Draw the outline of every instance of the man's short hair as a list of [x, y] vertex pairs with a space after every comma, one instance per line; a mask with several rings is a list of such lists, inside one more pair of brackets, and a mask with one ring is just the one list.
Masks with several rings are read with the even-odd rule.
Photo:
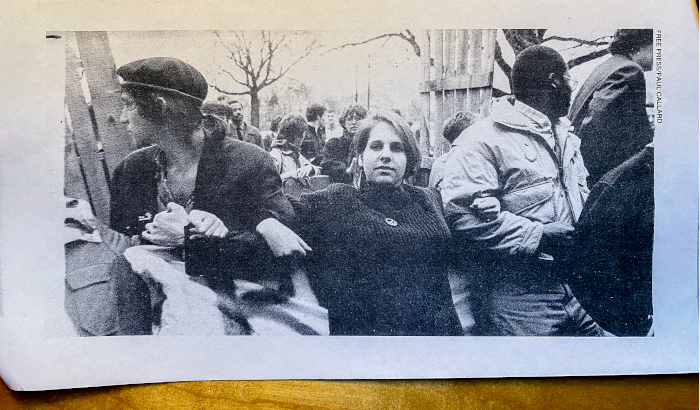
[[222, 119], [230, 119], [233, 115], [233, 111], [231, 107], [227, 104], [222, 102], [216, 101], [205, 101], [201, 108], [202, 113], [216, 116]]
[[324, 114], [325, 112], [325, 108], [319, 104], [312, 104], [307, 108], [306, 113], [306, 117], [307, 121], [314, 121], [321, 118]]
[[511, 88], [516, 99], [528, 101], [536, 94], [542, 91], [546, 85], [550, 83], [550, 74], [560, 75], [564, 75], [568, 68], [566, 63], [561, 55], [553, 49], [545, 46], [532, 46], [527, 48], [518, 54], [514, 63], [511, 75]]
[[448, 142], [453, 143], [462, 132], [481, 118], [479, 115], [466, 111], [460, 111], [456, 113], [445, 122], [443, 130], [443, 136]]
[[645, 46], [653, 44], [653, 29], [620, 29], [615, 32], [614, 37], [610, 45], [609, 50], [612, 55], [629, 55], [635, 52]]

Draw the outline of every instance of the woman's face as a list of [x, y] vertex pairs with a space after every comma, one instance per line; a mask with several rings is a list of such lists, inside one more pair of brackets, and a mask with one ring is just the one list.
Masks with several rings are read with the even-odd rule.
[[349, 133], [354, 135], [354, 134], [358, 127], [358, 123], [362, 120], [360, 118], [354, 114], [352, 114], [345, 118], [344, 124], [345, 128]]
[[130, 93], [126, 92], [122, 92], [121, 99], [124, 106], [121, 115], [120, 122], [127, 124], [127, 132], [132, 138], [137, 148], [145, 147], [156, 143], [156, 137], [160, 128], [151, 121], [140, 114], [134, 99]]
[[360, 164], [363, 168], [368, 181], [373, 183], [385, 185], [396, 186], [401, 185], [406, 170], [407, 160], [404, 144], [395, 130], [388, 123], [380, 122], [371, 129], [368, 141], [364, 150], [360, 155]]

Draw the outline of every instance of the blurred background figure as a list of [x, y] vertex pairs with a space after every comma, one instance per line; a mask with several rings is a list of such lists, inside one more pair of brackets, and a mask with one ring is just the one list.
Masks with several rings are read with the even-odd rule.
[[586, 80], [573, 102], [569, 115], [575, 133], [581, 140], [581, 153], [589, 173], [588, 184], [592, 186], [609, 171], [618, 166], [652, 142], [654, 132], [647, 115], [646, 106], [646, 84], [643, 71], [652, 70], [653, 58], [653, 29], [621, 29], [616, 31], [614, 38], [610, 46], [611, 57], [596, 68]]
[[278, 116], [271, 121], [270, 127], [270, 131], [261, 131], [263, 147], [266, 151], [270, 152], [272, 145], [275, 140], [277, 136], [278, 131], [280, 122], [283, 118]]
[[[202, 113], [215, 117], [225, 124], [227, 134], [228, 132], [229, 125], [233, 116], [233, 111], [229, 105], [220, 101], [205, 101], [201, 108]], [[217, 121], [212, 121], [211, 117], [205, 117], [203, 124], [204, 127], [209, 130], [214, 130], [217, 125]]]
[[[467, 111], [460, 111], [456, 113], [445, 122], [443, 130], [443, 136], [450, 144], [467, 128], [480, 119], [480, 116]], [[436, 159], [432, 166], [429, 181], [429, 186], [439, 188], [440, 182], [442, 182], [444, 170], [444, 165], [447, 159], [448, 152]]]
[[[252, 125], [244, 121], [243, 106], [241, 102], [237, 100], [230, 100], [228, 103], [232, 110], [232, 115], [227, 136], [234, 139], [254, 144], [260, 147], [263, 147], [262, 142], [262, 138], [259, 129]], [[225, 96], [222, 100], [226, 100]]]
[[329, 140], [324, 148], [324, 160], [321, 164], [323, 174], [329, 176], [331, 183], [341, 183], [352, 184], [353, 180], [353, 176], [347, 171], [350, 165], [354, 154], [351, 149], [353, 138], [358, 126], [359, 121], [363, 119], [368, 115], [367, 111], [363, 106], [353, 103], [346, 107], [339, 121], [344, 130], [342, 137]]
[[340, 125], [337, 117], [335, 111], [327, 111], [324, 116], [324, 124], [325, 130], [326, 142], [327, 144], [330, 139], [343, 137], [344, 129]]
[[301, 116], [295, 115], [286, 115], [279, 124], [277, 137], [273, 143], [270, 153], [275, 162], [278, 171], [283, 181], [292, 178], [303, 178], [320, 173], [320, 168], [315, 166], [300, 153], [300, 144], [304, 138], [307, 125], [305, 120]]
[[314, 103], [309, 106], [306, 111], [306, 115], [307, 125], [306, 132], [300, 146], [301, 154], [315, 165], [319, 165], [323, 157], [323, 149], [325, 142], [325, 129], [322, 120], [326, 109], [322, 106]]

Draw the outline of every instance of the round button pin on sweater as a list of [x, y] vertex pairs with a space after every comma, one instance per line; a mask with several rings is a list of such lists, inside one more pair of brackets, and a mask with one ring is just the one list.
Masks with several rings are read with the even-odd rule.
[[394, 227], [398, 225], [398, 223], [394, 220], [390, 218], [386, 218], [385, 221], [388, 225]]

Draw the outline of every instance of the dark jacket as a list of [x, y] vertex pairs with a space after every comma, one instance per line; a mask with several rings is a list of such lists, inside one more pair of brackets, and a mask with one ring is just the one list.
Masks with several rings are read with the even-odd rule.
[[240, 137], [238, 127], [234, 123], [230, 124], [227, 134], [227, 137], [236, 140], [247, 142], [258, 146], [263, 148], [263, 142], [261, 134], [258, 128], [249, 124], [244, 121], [241, 121], [240, 130]]
[[[221, 219], [229, 231], [254, 230], [257, 224], [267, 218], [272, 217], [284, 219], [294, 213], [282, 192], [282, 183], [273, 161], [268, 153], [254, 145], [227, 138], [217, 138], [207, 133], [193, 193], [193, 208], [212, 213]], [[158, 168], [155, 158], [159, 151], [155, 145], [134, 152], [125, 158], [114, 170], [110, 223], [112, 229], [128, 235], [139, 235], [158, 212], [157, 187]]]
[[582, 86], [573, 103], [569, 114], [575, 134], [581, 139], [581, 154], [590, 175], [588, 179], [589, 186], [593, 185], [608, 172], [644, 148], [653, 138], [653, 130], [646, 114], [646, 86], [642, 67], [624, 56], [614, 55], [594, 70]]
[[303, 140], [301, 143], [300, 150], [301, 154], [315, 165], [320, 163], [323, 153], [323, 149], [325, 142], [325, 127], [320, 127], [317, 132], [313, 126], [307, 125]]
[[323, 150], [323, 160], [320, 165], [322, 169], [322, 174], [328, 175], [331, 183], [341, 183], [352, 184], [352, 175], [348, 174], [346, 171], [350, 163], [352, 139], [352, 135], [345, 129], [342, 138], [333, 138], [327, 141]]
[[[267, 152], [251, 144], [227, 138], [217, 138], [207, 133], [193, 193], [193, 208], [211, 213], [220, 218], [229, 231], [228, 237], [224, 239], [215, 238], [190, 240], [185, 237], [185, 258], [187, 274], [211, 277], [211, 287], [224, 286], [232, 287], [232, 279], [239, 278], [255, 281], [270, 275], [278, 276], [269, 266], [272, 261], [272, 254], [261, 236], [255, 232], [255, 227], [263, 220], [271, 217], [286, 222], [293, 216], [293, 209], [282, 192], [282, 183], [272, 158]], [[154, 159], [158, 152], [157, 147], [148, 147], [132, 153], [116, 167], [113, 179], [114, 186], [111, 207], [111, 227], [117, 231], [129, 235], [139, 235], [158, 212], [157, 189], [157, 165]]]
[[653, 308], [652, 303], [652, 264], [654, 225], [654, 149], [647, 147], [636, 155], [604, 176], [593, 188], [576, 227], [570, 271], [571, 275], [570, 283], [574, 293], [590, 316], [605, 329], [618, 336], [646, 336], [652, 323]]
[[453, 305], [447, 277], [447, 269], [450, 234], [442, 214], [438, 191], [404, 185], [398, 190], [359, 190], [344, 184], [334, 184], [323, 190], [301, 196], [301, 200], [292, 200], [297, 218], [294, 228], [313, 250], [310, 254], [310, 280], [320, 303], [328, 309], [331, 335], [460, 335], [462, 330]]

